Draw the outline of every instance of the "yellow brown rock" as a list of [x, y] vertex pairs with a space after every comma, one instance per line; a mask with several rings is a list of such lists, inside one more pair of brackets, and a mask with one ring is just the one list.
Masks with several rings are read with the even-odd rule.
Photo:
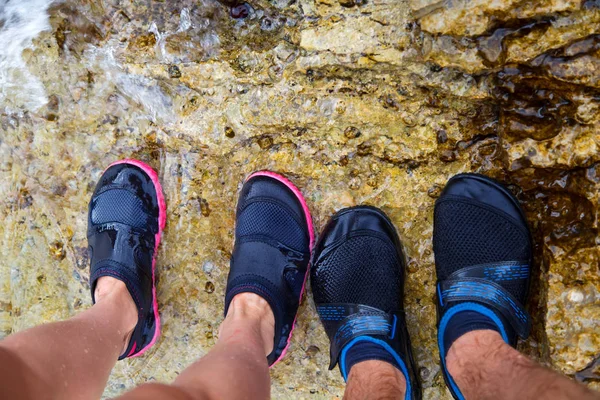
[[[304, 192], [319, 230], [339, 208], [363, 203], [383, 207], [398, 228], [407, 255], [406, 313], [426, 399], [450, 399], [440, 374], [435, 331], [435, 272], [431, 241], [434, 200], [449, 177], [465, 170], [484, 173], [507, 182], [524, 204], [537, 246], [529, 309], [534, 318], [534, 332], [520, 349], [541, 362], [599, 389], [595, 372], [579, 373], [600, 355], [598, 226], [600, 121], [599, 42], [600, 12], [594, 3], [575, 0], [433, 1], [356, 2], [322, 1], [255, 1], [247, 18], [231, 19], [228, 7], [214, 0], [163, 2], [85, 2], [66, 0], [48, 9], [47, 25], [32, 33], [31, 45], [1, 58], [7, 77], [0, 93], [0, 330], [1, 336], [45, 322], [66, 318], [90, 306], [86, 233], [87, 202], [105, 166], [118, 159], [133, 156], [151, 164], [160, 174], [168, 207], [167, 227], [158, 259], [159, 295], [164, 335], [146, 356], [117, 363], [104, 395], [110, 398], [146, 380], [171, 381], [185, 367], [207, 352], [217, 340], [232, 241], [236, 196], [244, 177], [257, 169], [272, 169], [288, 175]], [[272, 371], [273, 398], [341, 398], [344, 386], [338, 371], [327, 371], [329, 346], [309, 294], [303, 303], [288, 357]]]

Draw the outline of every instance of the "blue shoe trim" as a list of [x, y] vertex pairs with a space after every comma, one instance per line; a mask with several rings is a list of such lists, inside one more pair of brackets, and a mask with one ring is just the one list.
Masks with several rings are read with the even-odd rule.
[[390, 337], [391, 340], [393, 340], [395, 336], [396, 332], [397, 322], [397, 317], [394, 313], [393, 318], [394, 316], [392, 327], [392, 331]]
[[506, 309], [508, 314], [514, 314], [520, 323], [527, 326], [529, 317], [522, 307], [505, 289], [487, 282], [479, 281], [450, 281], [442, 291], [442, 296], [445, 301], [459, 301], [462, 299], [477, 298], [481, 298], [481, 301], [488, 301], [492, 303], [502, 310]]
[[490, 307], [499, 313], [510, 325], [520, 337], [524, 339], [528, 337], [531, 329], [531, 320], [527, 312], [517, 299], [510, 294], [506, 289], [492, 281], [479, 278], [469, 277], [464, 277], [456, 279], [449, 279], [438, 283], [437, 288], [437, 293], [440, 305], [447, 308], [451, 303], [464, 302], [475, 302]]
[[529, 279], [530, 275], [530, 269], [528, 264], [522, 264], [508, 265], [491, 265], [484, 268], [483, 272], [486, 278], [490, 279], [496, 282], [519, 280]]
[[360, 336], [355, 338], [346, 345], [343, 349], [340, 356], [340, 361], [339, 363], [342, 375], [345, 381], [347, 381], [347, 371], [345, 370], [346, 360], [346, 353], [355, 343], [363, 341], [374, 343], [382, 347], [392, 355], [397, 363], [400, 367], [403, 374], [405, 378], [406, 383], [406, 387], [405, 400], [411, 400], [411, 382], [408, 373], [406, 365], [396, 352], [393, 350], [391, 346], [384, 341], [367, 336]]
[[447, 371], [446, 364], [446, 350], [444, 347], [444, 334], [447, 324], [453, 316], [460, 312], [468, 310], [478, 312], [491, 319], [498, 327], [504, 342], [509, 343], [509, 339], [501, 320], [492, 310], [478, 303], [464, 302], [452, 307], [446, 311], [441, 320], [438, 330], [438, 345], [442, 364], [442, 368], [446, 376], [452, 392], [459, 400], [464, 400], [464, 397], [453, 379]]

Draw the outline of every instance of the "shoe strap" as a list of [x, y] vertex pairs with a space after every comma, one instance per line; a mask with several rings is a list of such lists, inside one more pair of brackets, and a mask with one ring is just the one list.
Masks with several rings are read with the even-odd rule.
[[113, 276], [125, 283], [136, 303], [139, 309], [144, 306], [139, 286], [147, 281], [151, 282], [152, 276], [152, 253], [154, 249], [154, 234], [142, 232], [122, 223], [108, 223], [92, 227], [88, 232], [88, 242], [91, 249], [90, 288], [92, 292], [92, 297], [94, 301], [94, 292], [97, 280], [103, 276]]
[[531, 329], [531, 318], [519, 300], [500, 285], [504, 282], [511, 281], [518, 281], [527, 285], [529, 278], [529, 263], [510, 261], [477, 265], [463, 268], [450, 275], [447, 279], [438, 283], [438, 297], [442, 310], [450, 308], [453, 304], [466, 301], [480, 303], [489, 307], [500, 314], [511, 326], [518, 335], [524, 339], [528, 337]]
[[238, 294], [246, 292], [254, 293], [260, 296], [268, 302], [273, 312], [275, 320], [275, 331], [273, 351], [267, 357], [270, 366], [284, 353], [287, 347], [299, 304], [306, 273], [306, 267], [309, 256], [296, 251], [267, 236], [251, 235], [237, 239], [231, 259], [231, 267], [226, 289], [225, 306], [225, 316], [233, 298]]
[[319, 304], [316, 308], [321, 320], [330, 339], [330, 361], [329, 370], [333, 369], [338, 361], [340, 353], [346, 344], [347, 344], [355, 338], [361, 336], [370, 336], [392, 341], [395, 337], [398, 320], [397, 316], [369, 306], [357, 304], [339, 303], [331, 303], [327, 304]]
[[514, 281], [525, 281], [529, 279], [530, 273], [530, 266], [528, 262], [514, 261], [504, 261], [500, 262], [496, 262], [476, 265], [462, 268], [456, 271], [447, 278], [451, 280], [459, 280], [465, 278], [480, 278], [490, 280], [500, 284], [503, 282]]
[[94, 293], [98, 279], [105, 276], [110, 276], [123, 282], [135, 303], [138, 310], [138, 320], [127, 349], [119, 358], [120, 360], [134, 354], [142, 344], [140, 338], [144, 330], [145, 322], [149, 315], [153, 316], [152, 299], [145, 298], [142, 287], [146, 285], [152, 285], [152, 253], [155, 237], [151, 232], [143, 232], [124, 224], [118, 223], [107, 223], [91, 227], [88, 232], [88, 242], [92, 250], [90, 274], [90, 288], [93, 302], [95, 303]]

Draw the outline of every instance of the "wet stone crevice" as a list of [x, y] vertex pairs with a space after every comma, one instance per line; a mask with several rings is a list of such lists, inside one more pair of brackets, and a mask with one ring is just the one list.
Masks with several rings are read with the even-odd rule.
[[[206, 353], [217, 339], [233, 235], [235, 202], [243, 178], [256, 169], [272, 169], [288, 175], [305, 193], [318, 230], [338, 208], [365, 203], [382, 207], [399, 229], [407, 257], [406, 313], [425, 398], [450, 398], [440, 373], [435, 332], [435, 272], [431, 241], [433, 205], [449, 176], [462, 172], [480, 172], [506, 182], [524, 206], [536, 246], [529, 310], [535, 321], [532, 336], [520, 345], [522, 352], [599, 390], [600, 296], [598, 205], [600, 190], [600, 80], [600, 8], [596, 1], [543, 1], [506, 0], [502, 2], [291, 0], [234, 2], [203, 0], [121, 2], [113, 0], [84, 3], [68, 0], [34, 8], [41, 27], [25, 25], [26, 14], [9, 20], [18, 25], [22, 49], [9, 54], [0, 50], [0, 66], [8, 70], [0, 97], [0, 192], [6, 194], [0, 201], [0, 257], [0, 331], [5, 335], [40, 323], [65, 318], [90, 305], [85, 234], [87, 202], [104, 167], [119, 158], [134, 157], [149, 163], [159, 172], [168, 206], [168, 222], [158, 260], [160, 278], [158, 292], [164, 326], [162, 339], [145, 357], [117, 363], [104, 395], [110, 398], [146, 380], [170, 381], [194, 359]], [[328, 372], [328, 345], [309, 293], [303, 303], [289, 354], [271, 373], [274, 398], [341, 398], [344, 385], [337, 371]], [[10, 40], [6, 28], [0, 23], [0, 40]]]

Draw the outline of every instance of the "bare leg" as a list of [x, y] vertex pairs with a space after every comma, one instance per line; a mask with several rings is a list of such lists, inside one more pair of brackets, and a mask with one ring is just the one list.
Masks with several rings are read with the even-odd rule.
[[477, 330], [465, 334], [456, 340], [451, 346], [446, 359], [449, 373], [453, 377], [466, 399], [493, 399], [497, 400], [508, 399], [551, 399], [555, 400], [570, 399], [576, 400], [599, 399], [600, 396], [583, 386], [557, 373], [543, 367], [521, 354], [504, 342], [498, 333], [490, 330]]
[[396, 368], [390, 364], [382, 361], [374, 360], [371, 360], [358, 363], [352, 367], [348, 376], [348, 381], [344, 396], [344, 400], [376, 400], [399, 399], [404, 399], [406, 388], [406, 382], [402, 373]]
[[274, 316], [268, 304], [263, 298], [251, 293], [243, 293], [235, 296], [230, 305], [227, 316], [220, 328], [219, 340], [209, 353], [182, 372], [171, 386], [156, 384], [144, 385], [121, 397], [121, 400], [148, 399], [184, 399], [188, 400], [221, 399], [268, 399], [270, 395], [270, 378], [266, 356], [272, 351], [274, 332]]
[[123, 282], [109, 277], [99, 279], [95, 295], [97, 303], [91, 308], [68, 320], [39, 326], [12, 335], [0, 342], [0, 397], [14, 399], [86, 399], [99, 398], [104, 390], [110, 372], [124, 348], [137, 322], [137, 309]]

